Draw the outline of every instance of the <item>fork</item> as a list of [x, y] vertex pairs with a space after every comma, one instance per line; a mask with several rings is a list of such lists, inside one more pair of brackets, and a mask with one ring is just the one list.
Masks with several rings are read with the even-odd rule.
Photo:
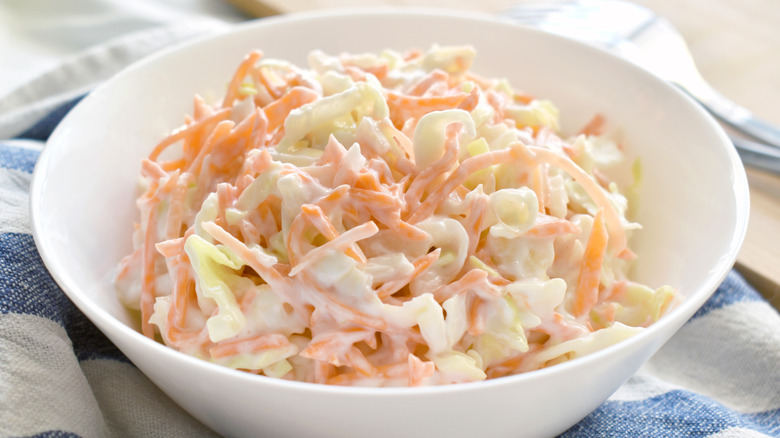
[[763, 143], [731, 135], [730, 136], [744, 163], [762, 169], [780, 173], [780, 129], [756, 117], [748, 110], [733, 102], [718, 92], [705, 81], [697, 69], [684, 38], [669, 21], [642, 6], [622, 0], [576, 0], [547, 4], [530, 4], [520, 5], [502, 12], [517, 23], [575, 39], [605, 49], [639, 65], [660, 77], [676, 85], [700, 103], [720, 122], [745, 135]]

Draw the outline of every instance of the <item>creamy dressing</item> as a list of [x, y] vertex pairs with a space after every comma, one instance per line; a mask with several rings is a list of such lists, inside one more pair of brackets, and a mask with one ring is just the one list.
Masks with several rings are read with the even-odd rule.
[[[145, 163], [133, 252], [122, 261], [115, 285], [122, 303], [141, 312], [143, 332], [182, 352], [229, 367], [272, 377], [319, 383], [366, 386], [412, 386], [467, 382], [533, 370], [585, 355], [633, 335], [662, 316], [679, 297], [672, 287], [652, 288], [632, 282], [627, 275], [633, 255], [627, 247], [627, 233], [639, 226], [626, 219], [627, 199], [601, 169], [625, 165], [621, 146], [604, 134], [599, 116], [580, 134], [565, 138], [559, 132], [559, 112], [553, 103], [514, 90], [505, 79], [483, 78], [469, 71], [476, 55], [470, 47], [434, 47], [425, 52], [329, 55], [313, 51], [308, 69], [251, 52], [237, 70], [219, 107], [196, 98], [193, 117], [158, 145]], [[167, 148], [182, 147], [178, 156]]]

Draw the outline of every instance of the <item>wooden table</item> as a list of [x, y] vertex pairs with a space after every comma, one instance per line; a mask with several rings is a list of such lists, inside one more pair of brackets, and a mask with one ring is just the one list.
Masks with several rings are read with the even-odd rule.
[[[679, 0], [672, 2], [661, 0], [634, 0], [670, 20], [685, 37], [702, 75], [720, 92], [767, 121], [780, 125], [780, 32], [776, 31], [780, 23], [780, 8], [776, 0], [743, 0], [739, 2], [727, 0]], [[780, 309], [780, 177], [748, 168], [751, 197], [751, 215], [746, 240], [737, 260], [737, 268], [776, 308]], [[354, 6], [381, 6], [386, 5], [438, 7], [496, 13], [515, 5], [526, 3], [552, 3], [550, 0], [271, 0], [228, 0], [238, 7], [255, 16]]]

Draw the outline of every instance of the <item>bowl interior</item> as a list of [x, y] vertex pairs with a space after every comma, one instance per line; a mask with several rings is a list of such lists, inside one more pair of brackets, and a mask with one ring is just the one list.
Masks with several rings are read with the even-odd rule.
[[507, 77], [514, 86], [537, 96], [549, 98], [561, 109], [564, 131], [573, 133], [596, 113], [604, 114], [611, 125], [619, 127], [627, 151], [641, 159], [643, 171], [637, 220], [645, 227], [631, 241], [639, 257], [635, 270], [636, 280], [655, 286], [674, 284], [689, 300], [667, 318], [682, 323], [703, 303], [732, 265], [744, 235], [747, 218], [747, 187], [743, 169], [721, 130], [699, 107], [671, 86], [629, 64], [600, 51], [557, 37], [485, 17], [468, 17], [457, 14], [386, 10], [372, 13], [356, 12], [296, 16], [262, 20], [222, 35], [174, 49], [138, 63], [90, 94], [69, 114], [53, 134], [36, 168], [31, 205], [35, 237], [45, 263], [68, 295], [100, 328], [117, 336], [143, 338], [126, 326], [136, 327], [135, 319], [117, 301], [111, 281], [116, 263], [131, 250], [132, 223], [139, 216], [134, 206], [141, 160], [165, 134], [182, 123], [185, 114], [191, 111], [192, 95], [220, 96], [235, 67], [249, 50], [260, 48], [266, 55], [304, 65], [308, 51], [318, 48], [330, 53], [425, 48], [433, 44], [471, 44], [478, 50], [474, 70], [485, 76]]

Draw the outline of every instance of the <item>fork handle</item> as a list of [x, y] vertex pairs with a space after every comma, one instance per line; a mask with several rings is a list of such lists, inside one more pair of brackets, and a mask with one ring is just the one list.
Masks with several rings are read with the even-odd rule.
[[774, 173], [780, 176], [780, 148], [756, 142], [731, 135], [730, 137], [744, 165]]
[[739, 132], [752, 138], [780, 149], [780, 128], [756, 117], [747, 109], [733, 102], [713, 89], [709, 89], [706, 93], [689, 93], [707, 109], [715, 118]]

